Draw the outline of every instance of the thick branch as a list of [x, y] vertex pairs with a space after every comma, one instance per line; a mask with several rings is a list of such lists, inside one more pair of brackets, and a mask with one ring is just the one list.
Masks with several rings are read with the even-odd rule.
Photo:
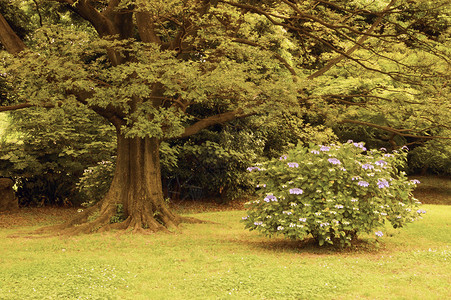
[[4, 17], [0, 13], [0, 42], [5, 48], [8, 52], [12, 54], [16, 54], [24, 50], [25, 49], [25, 45], [22, 41], [12, 29]]
[[35, 105], [28, 103], [22, 103], [24, 104], [20, 104], [8, 106], [0, 106], [0, 112], [11, 111], [27, 108], [35, 106]]
[[437, 136], [426, 136], [416, 135], [409, 133], [405, 132], [409, 130], [403, 129], [397, 129], [392, 127], [379, 125], [373, 123], [355, 120], [348, 119], [344, 119], [339, 122], [343, 124], [346, 123], [361, 125], [362, 125], [379, 129], [401, 136], [406, 137], [410, 137], [420, 139], [432, 140], [433, 139], [451, 139], [451, 137]]
[[142, 41], [146, 43], [152, 43], [161, 44], [161, 40], [156, 33], [154, 23], [150, 16], [150, 14], [146, 12], [136, 12], [135, 16], [136, 18], [137, 25], [138, 31]]
[[184, 133], [180, 137], [187, 137], [193, 135], [206, 128], [213, 125], [220, 124], [237, 119], [242, 118], [249, 116], [254, 115], [254, 113], [244, 114], [241, 108], [236, 110], [232, 111], [212, 116], [198, 121], [190, 126], [186, 127]]

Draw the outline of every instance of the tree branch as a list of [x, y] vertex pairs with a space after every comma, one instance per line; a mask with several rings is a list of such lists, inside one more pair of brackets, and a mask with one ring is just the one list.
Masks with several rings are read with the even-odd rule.
[[307, 77], [307, 79], [313, 79], [322, 75], [329, 70], [338, 63], [345, 58], [348, 57], [355, 51], [369, 38], [369, 34], [371, 34], [382, 21], [385, 14], [396, 1], [397, 0], [392, 0], [385, 8], [376, 20], [368, 30], [363, 33], [364, 35], [360, 37], [357, 41], [355, 45], [346, 51], [346, 55], [342, 54], [335, 58], [329, 61], [324, 67]]
[[27, 108], [35, 106], [35, 105], [28, 103], [24, 103], [20, 104], [7, 106], [0, 106], [0, 112], [11, 111]]
[[183, 134], [179, 136], [180, 138], [187, 137], [193, 135], [206, 128], [213, 125], [220, 124], [237, 119], [247, 117], [256, 114], [254, 113], [243, 114], [243, 109], [238, 109], [236, 110], [216, 115], [200, 120], [193, 124], [185, 128], [185, 130]]
[[406, 133], [407, 129], [397, 129], [392, 127], [379, 125], [373, 123], [355, 120], [348, 119], [344, 119], [339, 122], [339, 123], [343, 124], [348, 123], [353, 124], [362, 125], [379, 129], [401, 136], [406, 137], [410, 137], [420, 139], [432, 140], [433, 139], [450, 139], [451, 141], [451, 137], [437, 136], [425, 136], [415, 135], [410, 133]]

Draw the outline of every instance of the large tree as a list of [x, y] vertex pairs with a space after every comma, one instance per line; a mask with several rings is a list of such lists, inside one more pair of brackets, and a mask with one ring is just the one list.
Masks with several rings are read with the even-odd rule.
[[[0, 41], [9, 55], [2, 55], [2, 78], [9, 86], [9, 99], [0, 111], [19, 109], [33, 106], [56, 107], [63, 105], [75, 107], [86, 106], [105, 118], [115, 126], [117, 134], [117, 164], [112, 184], [104, 199], [60, 228], [70, 233], [88, 232], [107, 229], [162, 230], [176, 226], [185, 219], [168, 209], [163, 199], [158, 148], [162, 140], [188, 137], [210, 126], [257, 114], [264, 114], [269, 118], [276, 118], [283, 112], [311, 114], [334, 121], [375, 127], [395, 135], [429, 139], [434, 130], [447, 127], [439, 118], [426, 118], [429, 106], [421, 101], [427, 101], [441, 107], [448, 105], [445, 82], [449, 79], [449, 49], [445, 45], [449, 36], [436, 31], [449, 29], [443, 14], [450, 11], [445, 2], [420, 1], [414, 4], [410, 1], [350, 1], [249, 1], [193, 0], [180, 1], [140, 0], [79, 1], [57, 0], [60, 6], [87, 21], [90, 27], [69, 24], [49, 24], [35, 30], [23, 41], [0, 14]], [[395, 109], [408, 101], [416, 103], [414, 119], [403, 116], [390, 117], [400, 122], [394, 124], [387, 115], [400, 112]], [[211, 115], [201, 117], [194, 113], [199, 105], [209, 108]], [[383, 117], [383, 122], [370, 122]], [[39, 1], [33, 1], [39, 10]], [[366, 119], [356, 118], [366, 114]]]

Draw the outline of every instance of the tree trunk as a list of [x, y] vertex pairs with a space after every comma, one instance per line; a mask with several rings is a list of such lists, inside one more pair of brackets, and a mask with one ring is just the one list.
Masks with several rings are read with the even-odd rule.
[[24, 50], [25, 46], [23, 42], [11, 28], [4, 17], [0, 13], [0, 42], [8, 52], [12, 54], [16, 54]]
[[164, 200], [161, 179], [159, 155], [159, 141], [154, 138], [125, 138], [122, 134], [118, 134], [117, 161], [114, 177], [108, 193], [100, 202], [82, 212], [75, 218], [67, 223], [47, 229], [56, 230], [61, 233], [72, 234], [97, 232], [112, 229], [123, 229], [135, 232], [145, 232], [166, 231], [179, 225], [183, 219], [170, 211]]

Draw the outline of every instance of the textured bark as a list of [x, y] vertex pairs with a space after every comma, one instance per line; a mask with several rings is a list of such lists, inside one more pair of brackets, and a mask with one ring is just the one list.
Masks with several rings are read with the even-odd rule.
[[65, 224], [45, 228], [41, 231], [45, 232], [49, 230], [64, 234], [73, 234], [97, 232], [113, 229], [123, 229], [135, 232], [146, 232], [167, 231], [178, 226], [183, 221], [196, 221], [191, 219], [183, 218], [170, 211], [163, 197], [159, 157], [159, 141], [154, 138], [125, 138], [122, 134], [118, 134], [118, 141], [117, 165], [112, 183], [106, 196], [97, 204], [81, 213], [69, 222]]

